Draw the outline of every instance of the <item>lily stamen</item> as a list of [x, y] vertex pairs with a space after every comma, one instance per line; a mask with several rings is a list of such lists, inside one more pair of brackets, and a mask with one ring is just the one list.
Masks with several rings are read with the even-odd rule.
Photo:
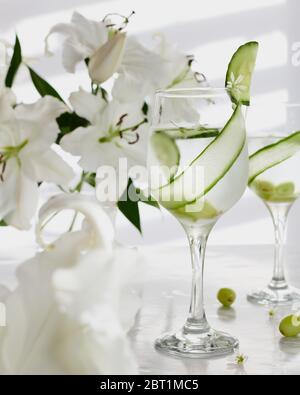
[[[117, 31], [121, 32], [121, 31], [125, 29], [130, 21], [131, 18], [134, 14], [135, 16], [135, 11], [132, 11], [129, 16], [127, 16], [117, 13], [110, 13], [105, 16], [102, 21], [105, 23], [110, 17], [117, 17], [121, 18], [122, 21], [117, 29]], [[109, 23], [105, 25], [108, 28], [116, 28], [118, 24], [114, 23]]]
[[118, 127], [120, 127], [122, 124], [125, 118], [128, 117], [128, 114], [125, 114], [121, 116], [117, 124], [115, 125]]
[[137, 132], [136, 135], [136, 139], [135, 140], [130, 142], [129, 140], [128, 143], [129, 145], [133, 145], [137, 143], [138, 143], [139, 139], [140, 141], [140, 136]]
[[0, 181], [3, 182], [4, 182], [4, 175], [6, 168], [6, 161], [5, 156], [2, 152], [0, 155], [0, 163], [1, 167], [0, 174]]

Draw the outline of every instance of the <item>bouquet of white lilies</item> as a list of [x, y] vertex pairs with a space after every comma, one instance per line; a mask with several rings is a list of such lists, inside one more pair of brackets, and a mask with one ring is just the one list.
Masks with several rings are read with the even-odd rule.
[[[64, 101], [61, 95], [23, 59], [20, 38], [16, 37], [13, 54], [7, 66], [3, 65], [0, 93], [0, 215], [1, 225], [11, 225], [21, 229], [28, 229], [38, 207], [38, 191], [41, 183], [54, 183], [67, 192], [81, 192], [85, 183], [95, 187], [97, 182], [97, 170], [104, 166], [109, 166], [116, 171], [116, 182], [120, 181], [119, 160], [127, 159], [128, 173], [121, 181], [122, 188], [114, 198], [113, 205], [119, 208], [132, 223], [140, 230], [140, 220], [137, 202], [117, 204], [127, 185], [131, 185], [130, 170], [133, 165], [145, 165], [148, 128], [151, 111], [151, 98], [157, 89], [193, 87], [206, 82], [204, 76], [200, 73], [193, 70], [194, 58], [180, 52], [174, 45], [170, 45], [162, 35], [155, 35], [152, 48], [146, 48], [133, 37], [128, 37], [126, 30], [133, 13], [128, 17], [115, 14], [107, 15], [100, 21], [89, 20], [75, 11], [70, 23], [59, 23], [52, 28], [45, 40], [46, 55], [51, 55], [51, 41], [54, 34], [64, 35], [62, 62], [66, 72], [75, 73], [78, 62], [84, 62], [90, 79], [90, 85], [86, 87], [79, 87], [78, 91], [70, 93], [68, 102]], [[32, 82], [42, 98], [33, 104], [19, 104], [12, 91], [16, 74], [21, 66], [27, 68]], [[57, 143], [62, 149], [77, 157], [82, 171], [80, 179], [75, 188], [70, 187], [70, 182], [75, 182], [76, 176], [71, 168], [54, 148]], [[150, 198], [146, 203], [154, 204]]]

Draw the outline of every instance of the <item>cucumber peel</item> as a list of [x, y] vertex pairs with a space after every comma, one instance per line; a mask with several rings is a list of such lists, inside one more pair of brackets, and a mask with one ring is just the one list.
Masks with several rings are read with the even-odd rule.
[[262, 148], [252, 155], [250, 157], [249, 185], [253, 182], [256, 178], [267, 170], [285, 161], [290, 158], [296, 154], [300, 151], [300, 131], [298, 131], [285, 138], [281, 139], [280, 141]]
[[[154, 197], [158, 196], [157, 198], [166, 209], [173, 210], [194, 203], [208, 193], [227, 173], [231, 168], [239, 156], [243, 149], [246, 139], [245, 120], [240, 106], [237, 106], [232, 116], [226, 125], [220, 133], [194, 161], [182, 173], [177, 176], [169, 183], [161, 187], [154, 192]], [[195, 178], [198, 169], [202, 169], [204, 173], [203, 180]], [[190, 185], [193, 190], [189, 192]]]
[[233, 56], [229, 64], [226, 76], [225, 87], [229, 89], [229, 93], [232, 101], [236, 104], [242, 104], [248, 106], [250, 105], [250, 96], [251, 84], [256, 62], [258, 51], [259, 46], [258, 42], [251, 41], [245, 44], [238, 49]]

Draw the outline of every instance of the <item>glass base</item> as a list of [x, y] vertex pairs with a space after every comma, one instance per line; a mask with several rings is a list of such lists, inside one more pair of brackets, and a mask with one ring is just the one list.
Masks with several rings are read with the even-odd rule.
[[271, 287], [266, 288], [266, 289], [254, 292], [248, 295], [247, 298], [250, 302], [261, 305], [271, 305], [280, 306], [291, 305], [295, 303], [300, 303], [300, 291], [296, 290], [292, 288], [288, 287], [281, 289], [274, 289]]
[[190, 358], [215, 358], [233, 354], [239, 346], [239, 343], [237, 339], [225, 333], [215, 331], [212, 329], [202, 334], [186, 334], [182, 331], [174, 334], [166, 334], [157, 339], [155, 343], [155, 346], [157, 350], [174, 356]]

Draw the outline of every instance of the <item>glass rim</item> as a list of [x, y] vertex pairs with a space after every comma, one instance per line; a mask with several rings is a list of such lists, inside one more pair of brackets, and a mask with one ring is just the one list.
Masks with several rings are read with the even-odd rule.
[[258, 98], [253, 98], [251, 101], [251, 106], [250, 104], [249, 109], [255, 110], [258, 106], [261, 107], [266, 104], [268, 104], [270, 107], [273, 106], [277, 107], [278, 106], [289, 108], [300, 108], [300, 101], [295, 101], [287, 99], [285, 100], [276, 99], [274, 100], [268, 100], [262, 101]]
[[200, 87], [196, 88], [174, 88], [159, 90], [155, 91], [155, 96], [158, 98], [202, 98], [211, 99], [219, 97], [228, 97], [231, 89], [222, 87], [224, 88], [218, 87], [220, 88], [210, 87]]

